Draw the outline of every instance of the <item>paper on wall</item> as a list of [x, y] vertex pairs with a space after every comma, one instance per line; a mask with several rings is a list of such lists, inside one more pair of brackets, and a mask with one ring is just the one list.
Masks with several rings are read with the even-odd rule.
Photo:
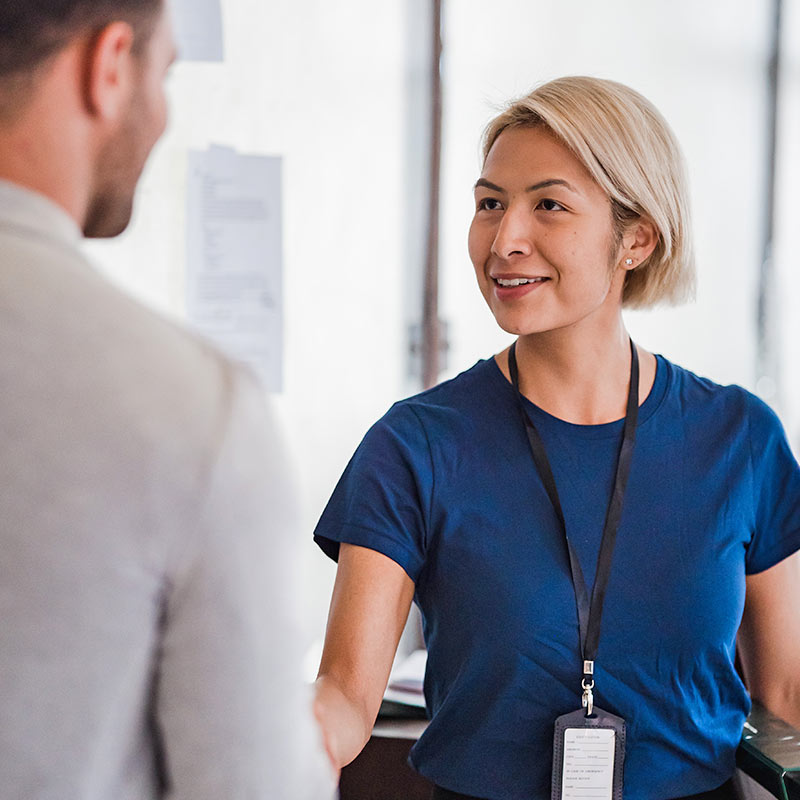
[[206, 152], [189, 152], [187, 198], [187, 237], [186, 306], [188, 323], [233, 357], [251, 365], [269, 391], [278, 392], [282, 387], [282, 321], [281, 159], [277, 157], [242, 155], [229, 148], [213, 146]]
[[219, 0], [170, 0], [171, 12], [180, 60], [191, 61], [205, 61], [218, 62], [224, 60], [221, 5]]

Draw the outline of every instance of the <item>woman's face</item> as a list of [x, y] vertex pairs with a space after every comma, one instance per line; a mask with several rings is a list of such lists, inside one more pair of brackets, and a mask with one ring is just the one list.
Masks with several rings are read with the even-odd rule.
[[625, 270], [620, 261], [613, 231], [610, 200], [576, 157], [545, 128], [518, 128], [505, 129], [491, 148], [475, 190], [475, 214], [469, 231], [469, 250], [480, 288], [499, 325], [510, 333], [521, 335], [567, 328], [602, 314], [619, 314]]

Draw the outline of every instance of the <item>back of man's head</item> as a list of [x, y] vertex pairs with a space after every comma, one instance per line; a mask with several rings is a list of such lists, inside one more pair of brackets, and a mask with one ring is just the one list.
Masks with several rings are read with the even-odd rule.
[[0, 178], [37, 191], [58, 203], [76, 220], [87, 236], [112, 236], [122, 232], [129, 222], [136, 185], [151, 148], [164, 130], [167, 116], [163, 80], [174, 57], [174, 45], [163, 0], [0, 0]]
[[101, 29], [115, 20], [130, 22], [135, 34], [134, 48], [140, 50], [145, 46], [165, 0], [0, 0], [0, 121], [12, 118], [29, 97], [37, 71], [76, 36]]

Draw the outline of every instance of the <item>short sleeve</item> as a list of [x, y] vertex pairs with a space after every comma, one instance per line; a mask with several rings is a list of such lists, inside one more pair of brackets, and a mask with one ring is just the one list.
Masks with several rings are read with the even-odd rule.
[[314, 532], [315, 541], [329, 557], [337, 560], [340, 542], [359, 545], [382, 553], [400, 565], [415, 583], [424, 564], [428, 538], [429, 509], [433, 488], [433, 473], [429, 443], [421, 421], [413, 408], [408, 403], [397, 403], [368, 431], [346, 468]]
[[753, 574], [764, 571], [800, 549], [800, 467], [790, 448], [785, 432], [776, 414], [760, 400], [753, 398], [749, 413], [749, 427], [753, 481], [755, 520], [755, 529], [746, 554], [746, 573]]

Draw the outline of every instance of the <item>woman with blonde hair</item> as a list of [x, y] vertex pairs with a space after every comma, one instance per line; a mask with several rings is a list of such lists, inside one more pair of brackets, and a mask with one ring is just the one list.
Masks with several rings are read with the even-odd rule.
[[314, 534], [322, 549], [339, 562], [315, 704], [331, 757], [339, 767], [354, 759], [369, 737], [412, 598], [421, 609], [428, 653], [425, 693], [430, 725], [410, 754], [412, 765], [436, 785], [433, 797], [526, 800], [533, 798], [730, 798], [736, 750], [751, 700], [734, 666], [737, 637], [751, 692], [788, 720], [800, 723], [800, 625], [796, 616], [800, 541], [800, 470], [774, 412], [739, 386], [718, 386], [632, 343], [621, 310], [683, 300], [692, 291], [694, 267], [683, 161], [675, 137], [657, 110], [643, 96], [616, 82], [575, 76], [546, 83], [508, 107], [488, 126], [468, 248], [481, 291], [500, 327], [518, 337], [509, 349], [424, 393], [397, 403], [370, 429], [339, 482]]

